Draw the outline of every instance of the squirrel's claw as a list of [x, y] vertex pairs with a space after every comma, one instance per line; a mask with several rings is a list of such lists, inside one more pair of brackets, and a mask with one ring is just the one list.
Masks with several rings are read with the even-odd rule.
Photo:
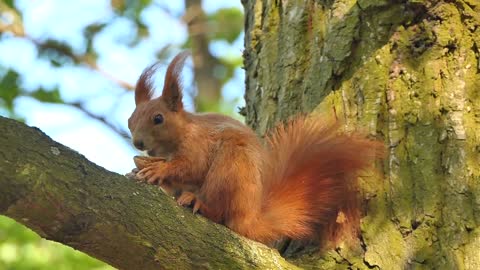
[[156, 168], [151, 167], [147, 167], [137, 172], [137, 177], [143, 180], [144, 180], [150, 184], [156, 184], [160, 185], [162, 184], [164, 179], [163, 170]]
[[182, 206], [187, 206], [191, 204], [196, 198], [195, 194], [191, 193], [193, 192], [184, 191], [177, 200], [177, 203]]
[[194, 204], [192, 212], [194, 213], [192, 214], [196, 214], [199, 210], [202, 204], [200, 200], [196, 199]]
[[177, 203], [182, 206], [188, 206], [192, 204], [192, 202], [194, 202], [193, 209], [193, 211], [192, 211], [194, 214], [197, 213], [200, 208], [202, 204], [200, 200], [198, 199], [194, 193], [190, 192], [184, 191], [177, 200]]

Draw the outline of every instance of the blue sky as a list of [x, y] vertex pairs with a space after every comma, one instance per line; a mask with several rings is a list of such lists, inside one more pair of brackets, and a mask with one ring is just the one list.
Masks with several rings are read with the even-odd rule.
[[[181, 45], [187, 37], [186, 29], [179, 19], [184, 10], [183, 1], [157, 1], [143, 11], [141, 19], [149, 28], [151, 36], [141, 42], [133, 48], [127, 46], [128, 40], [133, 38], [135, 29], [134, 25], [126, 19], [116, 18], [110, 7], [110, 0], [84, 0], [80, 1], [48, 0], [37, 1], [29, 0], [18, 0], [14, 3], [22, 11], [25, 30], [28, 36], [36, 40], [51, 38], [67, 42], [77, 53], [83, 53], [85, 41], [81, 30], [92, 22], [114, 21], [94, 39], [94, 47], [100, 56], [97, 63], [101, 69], [112, 76], [134, 84], [142, 70], [154, 61], [155, 50], [168, 44]], [[111, 123], [126, 130], [127, 120], [134, 108], [133, 93], [126, 91], [103, 75], [84, 67], [53, 67], [48, 60], [37, 59], [36, 47], [29, 41], [11, 36], [0, 38], [0, 72], [2, 67], [11, 68], [21, 74], [21, 87], [27, 90], [34, 90], [41, 86], [48, 89], [58, 87], [64, 100], [68, 102], [82, 102], [87, 109], [98, 115], [107, 117]], [[139, 154], [132, 147], [129, 141], [119, 136], [101, 123], [90, 118], [80, 111], [67, 105], [46, 104], [27, 97], [16, 99], [15, 106], [16, 113], [24, 117], [28, 125], [36, 126], [55, 140], [76, 150], [92, 161], [112, 171], [124, 174], [133, 168], [132, 156]], [[223, 92], [226, 99], [233, 99], [243, 96], [244, 78], [243, 70], [238, 68], [233, 79], [224, 87]], [[211, 52], [216, 55], [241, 55], [243, 48], [243, 34], [233, 45], [223, 42], [217, 42], [211, 45]], [[242, 8], [239, 1], [204, 0], [203, 5], [208, 14], [220, 8], [233, 6]]]

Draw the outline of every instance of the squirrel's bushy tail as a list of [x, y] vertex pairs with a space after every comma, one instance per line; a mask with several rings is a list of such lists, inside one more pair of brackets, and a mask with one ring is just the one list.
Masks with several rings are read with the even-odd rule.
[[264, 242], [269, 242], [283, 236], [295, 239], [311, 237], [321, 232], [333, 241], [340, 230], [356, 228], [359, 217], [357, 206], [356, 173], [371, 164], [377, 152], [382, 151], [382, 144], [377, 141], [372, 141], [357, 135], [347, 135], [339, 132], [340, 124], [332, 121], [326, 122], [304, 118], [299, 118], [276, 128], [267, 139], [267, 156], [263, 170], [263, 204], [257, 228], [257, 240]]

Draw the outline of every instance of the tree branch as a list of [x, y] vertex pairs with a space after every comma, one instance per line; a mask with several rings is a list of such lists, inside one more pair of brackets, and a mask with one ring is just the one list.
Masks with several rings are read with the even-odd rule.
[[68, 105], [69, 105], [76, 108], [87, 115], [89, 117], [102, 123], [108, 128], [117, 134], [124, 139], [126, 139], [130, 142], [131, 137], [128, 133], [107, 120], [107, 118], [95, 114], [86, 109], [80, 102], [66, 102], [63, 104]]
[[284, 260], [276, 251], [232, 233], [225, 227], [215, 224], [176, 205], [174, 201], [153, 186], [137, 183], [117, 174], [108, 171], [88, 161], [81, 155], [49, 138], [38, 129], [28, 127], [14, 120], [0, 117], [0, 214], [11, 217], [31, 228], [45, 238], [59, 242], [87, 253], [120, 269], [294, 269], [295, 267]]

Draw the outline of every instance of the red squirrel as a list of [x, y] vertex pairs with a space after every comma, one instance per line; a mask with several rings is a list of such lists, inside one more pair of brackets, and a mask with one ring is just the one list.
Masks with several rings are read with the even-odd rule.
[[353, 226], [358, 222], [359, 214], [356, 202], [355, 173], [371, 164], [379, 147], [379, 142], [368, 140], [356, 135], [347, 135], [339, 132], [340, 125], [334, 121], [328, 121], [312, 118], [298, 117], [274, 129], [266, 138], [264, 144], [249, 127], [234, 119], [223, 115], [211, 113], [191, 113], [184, 110], [182, 100], [182, 88], [180, 76], [188, 51], [177, 55], [168, 66], [161, 96], [152, 99], [153, 85], [151, 78], [156, 69], [155, 64], [144, 70], [137, 82], [135, 92], [136, 108], [128, 122], [134, 145], [141, 150], [145, 150], [153, 159], [137, 172], [137, 178], [163, 187], [169, 192], [181, 190], [176, 199], [178, 203], [185, 206], [193, 204], [193, 210], [213, 221], [224, 225], [243, 236], [267, 244], [282, 238], [303, 239], [320, 235], [335, 235], [342, 225], [349, 224]]

